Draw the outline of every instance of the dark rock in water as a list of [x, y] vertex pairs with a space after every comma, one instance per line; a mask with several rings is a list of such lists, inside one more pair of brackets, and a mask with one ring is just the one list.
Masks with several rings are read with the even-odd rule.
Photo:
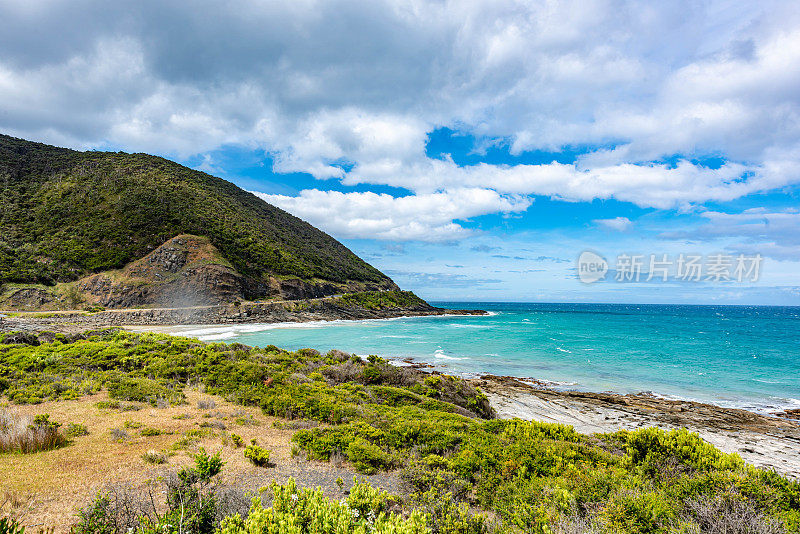
[[800, 422], [800, 409], [787, 409], [783, 411], [775, 413], [776, 416], [788, 419], [799, 420]]

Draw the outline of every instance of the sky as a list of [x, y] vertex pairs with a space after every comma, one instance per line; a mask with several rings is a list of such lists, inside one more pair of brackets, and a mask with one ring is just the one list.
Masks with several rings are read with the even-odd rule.
[[[460, 1], [316, 0], [212, 2], [53, 0], [0, 0], [0, 133], [83, 150], [118, 150], [156, 154], [226, 179], [330, 233], [399, 284], [430, 300], [748, 304], [800, 305], [800, 11], [794, 1]], [[587, 250], [606, 261], [606, 278], [590, 284], [580, 281], [578, 258]], [[704, 270], [699, 280], [678, 272], [681, 257], [699, 256]], [[639, 280], [625, 278], [627, 257], [642, 265]], [[735, 268], [749, 261], [759, 269], [740, 280]], [[667, 280], [660, 276], [652, 259], [670, 265]]]

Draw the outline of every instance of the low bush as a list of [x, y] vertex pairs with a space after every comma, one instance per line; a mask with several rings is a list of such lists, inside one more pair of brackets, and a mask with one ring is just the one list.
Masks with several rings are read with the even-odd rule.
[[70, 438], [74, 438], [84, 436], [89, 434], [88, 428], [84, 425], [79, 423], [69, 423], [64, 431], [65, 437]]
[[112, 440], [119, 442], [124, 442], [130, 439], [130, 434], [126, 430], [117, 428], [113, 428], [109, 430]]
[[250, 461], [254, 465], [260, 467], [266, 467], [269, 465], [270, 451], [258, 445], [255, 439], [244, 449], [244, 457]]
[[32, 418], [7, 409], [0, 409], [0, 453], [14, 452], [19, 453], [31, 453], [50, 450], [60, 447], [66, 444], [68, 440], [59, 429], [60, 424], [50, 420], [48, 414], [40, 414]]
[[153, 449], [150, 449], [142, 455], [142, 459], [147, 463], [156, 464], [162, 464], [166, 463], [167, 459], [166, 455], [160, 452]]
[[248, 414], [248, 415], [236, 418], [235, 421], [236, 424], [242, 426], [259, 426], [261, 423]]
[[182, 392], [178, 391], [165, 381], [160, 381], [144, 378], [123, 377], [110, 380], [107, 384], [109, 395], [114, 399], [131, 401], [146, 402], [153, 406], [157, 406], [159, 400], [164, 400], [173, 405], [179, 404], [185, 401], [185, 397]]
[[[214, 479], [224, 466], [219, 454], [209, 455], [203, 448], [194, 457], [194, 465], [151, 481], [144, 495], [127, 487], [116, 486], [109, 491], [99, 493], [91, 503], [78, 512], [78, 520], [71, 530], [71, 534], [121, 534], [128, 533], [151, 534], [180, 533], [213, 534], [224, 517], [247, 510], [242, 505], [242, 493], [220, 488]], [[162, 456], [155, 451], [148, 451], [142, 459], [153, 458], [157, 464]], [[162, 495], [166, 495], [166, 500], [162, 502]]]
[[384, 469], [390, 466], [391, 462], [388, 454], [384, 452], [381, 448], [361, 437], [358, 437], [349, 443], [345, 451], [347, 458], [358, 471], [367, 474], [372, 474], [376, 472], [380, 469]]
[[407, 518], [388, 512], [389, 495], [364, 483], [356, 483], [345, 500], [339, 501], [326, 499], [321, 489], [299, 488], [291, 477], [285, 485], [279, 485], [273, 482], [271, 507], [264, 509], [260, 498], [254, 498], [247, 518], [243, 519], [237, 515], [223, 520], [219, 534], [244, 534], [293, 533], [300, 534], [323, 533], [342, 533], [365, 534], [369, 533], [390, 534], [428, 534], [424, 515], [414, 511]]
[[146, 437], [150, 437], [157, 436], [162, 434], [162, 431], [159, 429], [151, 427], [145, 427], [140, 430], [140, 435]]
[[205, 421], [198, 425], [202, 428], [210, 428], [218, 430], [226, 430], [227, 426], [223, 422], [219, 421]]

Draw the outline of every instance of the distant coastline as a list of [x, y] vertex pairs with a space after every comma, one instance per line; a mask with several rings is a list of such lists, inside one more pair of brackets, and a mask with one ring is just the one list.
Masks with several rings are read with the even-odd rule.
[[487, 311], [476, 309], [452, 309], [435, 307], [423, 302], [408, 307], [387, 307], [374, 309], [358, 306], [344, 306], [331, 297], [322, 298], [257, 302], [245, 302], [228, 304], [173, 308], [155, 308], [113, 309], [94, 312], [84, 311], [48, 311], [44, 312], [6, 311], [0, 310], [0, 331], [27, 330], [81, 331], [87, 329], [117, 326], [166, 326], [196, 324], [221, 325], [226, 324], [271, 323], [377, 319], [442, 315], [486, 315]]

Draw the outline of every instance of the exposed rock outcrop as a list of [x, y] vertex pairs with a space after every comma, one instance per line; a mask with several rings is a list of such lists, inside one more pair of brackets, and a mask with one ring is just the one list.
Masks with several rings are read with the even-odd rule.
[[181, 235], [169, 240], [144, 257], [131, 263], [119, 272], [100, 273], [80, 280], [76, 286], [87, 295], [87, 301], [109, 308], [126, 308], [145, 306], [181, 307], [218, 304], [242, 299], [244, 280], [205, 238], [188, 235]]
[[339, 283], [316, 279], [308, 280], [285, 276], [268, 276], [267, 281], [251, 279], [240, 274], [205, 237], [183, 234], [170, 239], [142, 258], [128, 264], [122, 269], [94, 274], [70, 283], [59, 284], [51, 288], [23, 287], [0, 295], [0, 309], [24, 311], [48, 311], [78, 309], [98, 306], [111, 309], [134, 308], [139, 307], [174, 308], [221, 305], [250, 300], [267, 299], [293, 300], [320, 298], [337, 294], [400, 289], [389, 279], [379, 282], [352, 281]]
[[23, 288], [12, 290], [6, 300], [5, 307], [12, 309], [26, 311], [39, 310], [51, 305], [57, 299], [54, 295], [47, 291], [36, 288]]

